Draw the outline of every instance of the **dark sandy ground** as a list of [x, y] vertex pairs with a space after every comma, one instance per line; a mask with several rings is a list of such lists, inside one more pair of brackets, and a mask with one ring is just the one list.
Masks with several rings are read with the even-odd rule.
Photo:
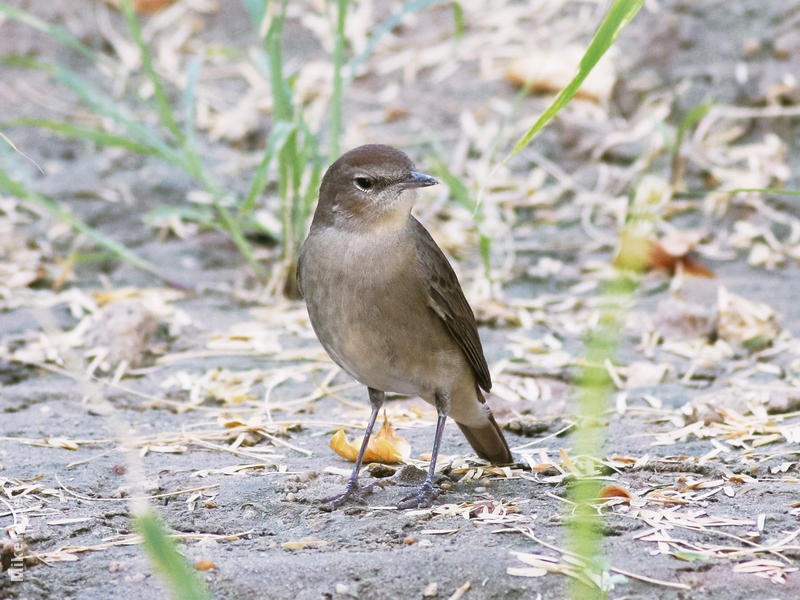
[[[146, 209], [185, 196], [191, 184], [153, 159], [109, 157], [88, 145], [60, 140], [28, 128], [9, 131], [17, 146], [47, 169], [35, 184], [103, 231], [159, 265], [171, 276], [195, 284], [198, 291], [176, 292], [130, 266], [112, 260], [80, 264], [62, 292], [45, 285], [0, 288], [0, 527], [25, 526], [3, 542], [22, 541], [31, 560], [22, 570], [0, 574], [0, 599], [164, 598], [166, 593], [132, 534], [130, 470], [142, 466], [145, 489], [191, 562], [212, 561], [216, 568], [200, 573], [214, 598], [452, 598], [566, 598], [575, 578], [532, 568], [523, 577], [512, 570], [527, 567], [515, 552], [547, 556], [569, 572], [564, 533], [572, 442], [565, 432], [575, 420], [571, 403], [584, 334], [602, 299], [598, 291], [612, 257], [613, 226], [613, 199], [627, 190], [604, 188], [593, 230], [581, 218], [581, 190], [600, 188], [603, 170], [626, 172], [634, 188], [645, 173], [669, 177], [668, 153], [656, 153], [651, 166], [637, 164], [651, 140], [630, 132], [650, 120], [641, 107], [669, 96], [670, 122], [706, 100], [760, 109], [783, 93], [776, 107], [793, 107], [798, 96], [785, 74], [800, 72], [796, 6], [787, 4], [665, 2], [656, 10], [644, 9], [621, 37], [615, 61], [617, 80], [607, 118], [592, 123], [592, 110], [577, 110], [556, 121], [513, 169], [524, 174], [546, 156], [574, 179], [575, 188], [551, 202], [520, 204], [511, 233], [517, 251], [496, 302], [481, 291], [473, 237], [461, 249], [461, 269], [482, 324], [481, 333], [497, 387], [491, 403], [521, 464], [506, 471], [482, 470], [455, 425], [444, 431], [441, 496], [430, 510], [402, 511], [392, 509], [422, 473], [413, 467], [362, 473], [387, 482], [363, 505], [327, 512], [318, 500], [341, 488], [350, 465], [327, 448], [331, 433], [342, 425], [358, 437], [368, 414], [365, 391], [333, 371], [309, 329], [302, 304], [267, 298], [254, 286], [236, 249], [215, 232], [161, 240], [141, 220]], [[702, 233], [698, 259], [717, 277], [674, 280], [655, 272], [644, 277], [620, 331], [621, 345], [612, 369], [619, 383], [606, 416], [603, 477], [631, 496], [604, 508], [605, 577], [625, 572], [605, 584], [609, 598], [797, 598], [800, 593], [800, 450], [800, 343], [791, 336], [800, 333], [797, 201], [730, 201], [718, 211], [701, 200], [668, 214], [671, 226]], [[400, 145], [436, 127], [447, 133], [458, 126], [461, 109], [481, 107], [492, 94], [514, 95], [504, 80], [476, 86], [477, 58], [461, 57], [464, 71], [436, 80], [425, 71], [394, 102], [408, 107], [408, 118], [348, 132], [348, 141], [382, 141]], [[787, 171], [786, 187], [797, 189], [798, 118], [756, 116], [740, 120], [739, 144], [747, 160], [729, 165], [740, 173]], [[120, 320], [142, 331], [153, 325], [144, 362], [113, 383], [111, 370], [89, 385], [75, 377], [92, 360], [83, 354]], [[391, 422], [412, 447], [412, 464], [431, 448], [435, 413], [419, 400], [400, 399], [389, 407]], [[18, 245], [43, 248], [53, 222], [46, 218], [13, 221], [20, 208], [4, 200], [6, 263]], [[247, 20], [230, 6], [207, 17], [209, 37], [246, 44]], [[377, 106], [370, 93], [392, 77], [375, 74], [354, 82], [346, 114], [358, 116]], [[0, 31], [18, 31], [0, 44], [1, 51], [54, 53], [53, 45], [7, 22]], [[397, 38], [418, 45], [449, 26], [438, 8]], [[741, 222], [774, 234], [773, 267], [753, 258], [753, 247], [767, 238], [742, 234]], [[3, 78], [20, 90], [42, 84], [39, 74], [3, 66]], [[35, 113], [23, 93], [3, 92], [11, 116]], [[450, 230], [423, 198], [419, 211], [441, 240]], [[58, 5], [52, 20], [91, 29], [91, 22]], [[86, 190], [127, 189], [131, 199], [113, 203]], [[688, 166], [688, 187], [700, 187], [712, 169]], [[547, 100], [537, 96], [525, 102], [520, 113], [535, 116]], [[138, 344], [131, 332], [109, 341]], [[771, 135], [784, 146], [770, 155]], [[410, 147], [422, 168], [426, 153]], [[463, 214], [451, 226], [465, 234]], [[467, 32], [475, 20], [466, 2]], [[126, 458], [123, 440], [140, 459]], [[216, 148], [223, 157], [239, 149]], [[758, 186], [776, 185], [778, 174]]]

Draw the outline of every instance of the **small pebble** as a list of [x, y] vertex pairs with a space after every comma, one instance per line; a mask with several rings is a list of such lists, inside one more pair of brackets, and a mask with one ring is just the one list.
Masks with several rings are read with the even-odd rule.
[[483, 486], [479, 486], [474, 489], [475, 493], [485, 493], [487, 488]]
[[451, 483], [446, 481], [440, 484], [440, 489], [446, 491], [451, 491], [453, 487]]
[[337, 583], [335, 586], [335, 590], [337, 594], [344, 595], [349, 595], [350, 591], [349, 586], [343, 583]]
[[434, 597], [438, 595], [438, 584], [435, 582], [431, 582], [423, 589], [422, 596], [426, 598]]
[[384, 478], [393, 476], [398, 470], [391, 466], [378, 463], [371, 463], [367, 468], [367, 470], [373, 477], [378, 478]]
[[408, 536], [403, 539], [403, 544], [407, 545], [411, 545], [417, 542], [417, 538], [416, 538], [412, 536]]
[[748, 38], [744, 43], [742, 49], [742, 53], [746, 56], [753, 55], [759, 50], [761, 45], [758, 39], [754, 38]]
[[297, 498], [295, 494], [290, 492], [286, 495], [285, 500], [289, 502], [296, 502], [297, 500]]

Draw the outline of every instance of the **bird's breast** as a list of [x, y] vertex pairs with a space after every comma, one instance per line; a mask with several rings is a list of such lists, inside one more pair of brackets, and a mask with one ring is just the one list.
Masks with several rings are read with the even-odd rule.
[[310, 236], [303, 248], [300, 276], [311, 322], [320, 341], [333, 360], [352, 376], [366, 385], [386, 391], [415, 395], [430, 394], [443, 383], [439, 380], [443, 371], [458, 372], [458, 363], [464, 359], [429, 306], [424, 282], [418, 273], [414, 245], [398, 236], [359, 235], [326, 230]]

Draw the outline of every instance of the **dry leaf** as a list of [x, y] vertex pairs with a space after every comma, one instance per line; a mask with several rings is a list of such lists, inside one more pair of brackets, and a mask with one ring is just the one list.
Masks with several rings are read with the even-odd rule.
[[672, 274], [676, 272], [679, 266], [684, 274], [699, 277], [712, 278], [716, 277], [713, 272], [699, 263], [690, 258], [691, 249], [687, 249], [685, 252], [677, 253], [658, 242], [650, 241], [648, 258], [649, 266], [655, 270], [664, 270]]
[[516, 576], [531, 577], [540, 577], [545, 575], [549, 572], [544, 568], [530, 567], [508, 567], [506, 571], [508, 575]]
[[718, 291], [718, 300], [717, 305], [719, 314], [718, 331], [720, 337], [730, 343], [741, 344], [752, 350], [757, 350], [768, 345], [777, 338], [781, 330], [775, 312], [767, 304], [752, 302], [729, 292], [726, 288], [721, 286]]
[[671, 296], [660, 301], [653, 319], [656, 329], [664, 338], [672, 340], [689, 340], [697, 338], [704, 338], [709, 339], [716, 330], [717, 311], [714, 306], [701, 302], [691, 302], [681, 298]]
[[195, 562], [194, 567], [197, 571], [204, 571], [215, 570], [218, 568], [213, 561], [206, 559]]
[[658, 385], [666, 379], [672, 368], [669, 364], [663, 363], [656, 364], [646, 361], [635, 361], [623, 370], [626, 377], [626, 383], [625, 387], [629, 389], [641, 387]]
[[71, 450], [78, 450], [78, 445], [71, 441], [63, 438], [47, 438], [43, 441], [48, 445], [55, 448], [59, 448]]
[[328, 545], [327, 541], [310, 538], [303, 538], [299, 540], [286, 542], [281, 545], [283, 549], [292, 550], [296, 550], [308, 548], [319, 548]]
[[673, 275], [679, 268], [684, 274], [698, 277], [715, 278], [714, 272], [693, 260], [690, 256], [694, 243], [688, 235], [674, 234], [659, 241], [655, 241], [645, 236], [626, 230], [620, 235], [619, 250], [613, 262], [615, 267], [634, 271], [653, 270], [663, 270]]
[[564, 449], [559, 449], [559, 452], [561, 460], [560, 464], [573, 474], [578, 474], [579, 471], [567, 453]]
[[[575, 44], [561, 46], [556, 50], [546, 50], [539, 48], [532, 48], [522, 56], [512, 62], [506, 72], [506, 79], [518, 85], [530, 85], [532, 92], [547, 92], [556, 93], [562, 90], [571, 80], [584, 52], [584, 47]], [[616, 79], [616, 72], [610, 59], [606, 57], [598, 62], [596, 66], [589, 74], [577, 92], [576, 97], [599, 102], [608, 101]]]
[[[404, 462], [410, 455], [410, 446], [405, 439], [395, 434], [384, 411], [384, 420], [381, 429], [374, 435], [370, 439], [363, 458], [364, 462]], [[330, 447], [339, 455], [354, 463], [357, 458], [361, 443], [360, 439], [352, 441], [348, 440], [342, 428], [334, 434], [329, 443]]]
[[598, 497], [603, 499], [616, 498], [622, 498], [628, 501], [632, 498], [632, 494], [625, 488], [616, 484], [610, 484], [603, 487], [599, 490]]
[[139, 366], [145, 359], [152, 346], [151, 340], [159, 325], [158, 317], [139, 298], [122, 298], [105, 304], [97, 314], [92, 327], [88, 330], [86, 343], [93, 349], [89, 355], [102, 356], [99, 367], [107, 372], [123, 361], [133, 367]]
[[[132, 5], [136, 13], [143, 14], [152, 14], [157, 12], [164, 8], [174, 4], [176, 0], [132, 0]], [[109, 4], [111, 4], [119, 8], [119, 0], [107, 0]]]
[[555, 466], [553, 463], [541, 463], [534, 465], [531, 470], [534, 472], [541, 472], [551, 468]]

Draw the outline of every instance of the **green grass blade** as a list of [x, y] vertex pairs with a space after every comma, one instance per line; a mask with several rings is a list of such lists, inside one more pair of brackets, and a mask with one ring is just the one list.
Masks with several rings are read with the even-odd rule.
[[471, 194], [460, 178], [453, 174], [441, 156], [435, 155], [433, 163], [433, 174], [440, 179], [447, 185], [454, 200], [460, 205], [471, 212], [479, 237], [479, 249], [487, 279], [491, 280], [491, 259], [490, 261], [491, 238], [485, 234], [483, 225], [484, 217], [478, 202], [473, 199]]
[[154, 68], [151, 54], [147, 45], [143, 40], [137, 17], [130, 0], [121, 0], [120, 6], [131, 34], [139, 49], [144, 70], [153, 87], [159, 116], [163, 125], [173, 134], [178, 142], [182, 141], [182, 134], [176, 120], [160, 79]]
[[401, 10], [391, 16], [379, 27], [374, 32], [369, 38], [363, 51], [349, 62], [349, 79], [353, 78], [358, 68], [370, 57], [381, 38], [395, 28], [402, 20], [405, 16], [432, 6], [438, 4], [444, 3], [443, 0], [412, 0], [404, 4]]
[[10, 57], [14, 60], [6, 63], [23, 68], [29, 68], [47, 71], [62, 85], [76, 95], [79, 100], [94, 112], [111, 120], [126, 131], [129, 136], [143, 146], [149, 147], [162, 159], [192, 173], [192, 168], [183, 152], [169, 145], [153, 130], [139, 122], [119, 103], [97, 88], [87, 79], [72, 69], [57, 63], [46, 63], [22, 57]]
[[338, 8], [335, 35], [335, 44], [333, 56], [333, 85], [330, 109], [329, 148], [329, 162], [333, 162], [339, 155], [339, 139], [341, 130], [342, 110], [342, 70], [344, 58], [345, 26], [348, 4], [348, 0], [338, 0]]
[[616, 40], [623, 28], [634, 18], [645, 0], [615, 0], [599, 27], [579, 64], [578, 72], [566, 87], [562, 90], [534, 124], [521, 138], [507, 156], [502, 160], [501, 164], [505, 163], [525, 147], [550, 119], [554, 117], [572, 98], [578, 90], [585, 79], [603, 55]]
[[269, 168], [274, 157], [283, 150], [284, 145], [295, 128], [294, 123], [283, 121], [278, 121], [273, 126], [270, 133], [263, 157], [256, 171], [248, 196], [241, 205], [238, 212], [238, 217], [241, 218], [249, 214], [253, 210], [257, 198], [263, 191], [268, 180], [269, 172]]
[[18, 68], [35, 69], [52, 72], [52, 69], [43, 63], [28, 55], [10, 54], [0, 55], [0, 65]]
[[671, 169], [670, 184], [674, 186], [678, 185], [683, 176], [684, 160], [680, 153], [681, 148], [685, 134], [691, 128], [701, 119], [705, 116], [714, 105], [713, 103], [707, 103], [696, 106], [687, 113], [678, 125], [677, 132], [671, 151]]
[[144, 221], [150, 226], [157, 227], [162, 221], [171, 217], [176, 217], [181, 220], [186, 221], [190, 221], [212, 229], [222, 230], [222, 227], [215, 221], [213, 211], [208, 207], [200, 207], [181, 205], [161, 205], [147, 212], [144, 217]]
[[162, 159], [186, 170], [190, 170], [185, 157], [181, 151], [168, 145], [156, 132], [143, 125], [130, 116], [125, 109], [116, 102], [98, 90], [85, 78], [68, 68], [57, 64], [47, 65], [59, 82], [73, 92], [85, 104], [100, 115], [108, 117], [118, 125], [124, 128], [128, 134], [142, 144], [153, 148]]
[[453, 11], [454, 23], [454, 34], [457, 39], [463, 38], [464, 29], [464, 25], [463, 8], [459, 2], [451, 2], [451, 6]]
[[[793, 195], [800, 196], [800, 190], [791, 190], [776, 188], [738, 188], [731, 190], [713, 190], [713, 192], [719, 192], [732, 194], [739, 193], [753, 192], [760, 193], [780, 195]], [[708, 189], [703, 192], [706, 194], [710, 193]]]
[[168, 584], [174, 600], [209, 600], [209, 596], [202, 581], [189, 564], [184, 556], [179, 552], [175, 543], [169, 536], [167, 529], [156, 514], [149, 511], [136, 517], [134, 526], [143, 538], [143, 546], [154, 568]]
[[34, 16], [29, 13], [5, 3], [0, 3], [0, 12], [11, 18], [20, 22], [32, 28], [42, 32], [55, 39], [72, 48], [93, 61], [97, 61], [98, 57], [97, 53], [89, 48], [67, 31], [59, 27], [47, 23]]
[[[292, 99], [292, 92], [283, 74], [283, 61], [281, 43], [287, 0], [281, 0], [279, 12], [272, 17], [265, 39], [265, 47], [267, 55], [270, 84], [273, 96], [273, 111], [276, 121], [295, 121], [295, 111]], [[278, 168], [278, 190], [281, 201], [281, 215], [284, 257], [293, 256], [295, 243], [292, 224], [298, 179], [297, 166], [297, 128], [293, 128], [279, 153]]]
[[313, 162], [312, 172], [309, 179], [304, 198], [304, 207], [307, 216], [311, 214], [314, 202], [317, 198], [319, 186], [322, 178], [323, 165], [322, 160], [318, 159]]
[[196, 142], [196, 85], [202, 63], [205, 55], [201, 54], [192, 59], [187, 68], [187, 78], [182, 97], [183, 123], [183, 136], [181, 143], [188, 172], [194, 177], [200, 179], [208, 192], [214, 187], [204, 173], [201, 161], [197, 153]]
[[26, 154], [16, 146], [12, 140], [1, 131], [0, 132], [0, 137], [18, 156], [22, 157], [32, 164], [42, 174], [44, 174], [44, 171], [40, 165], [36, 161]]
[[253, 21], [259, 29], [265, 17], [267, 4], [267, 0], [242, 0], [243, 4], [250, 15]]
[[113, 134], [106, 131], [48, 119], [30, 118], [23, 118], [1, 124], [0, 126], [30, 126], [49, 130], [69, 138], [88, 140], [107, 147], [119, 147], [143, 155], [157, 155], [159, 151], [153, 148], [135, 141], [128, 137]]
[[[300, 113], [295, 121], [296, 125], [294, 131], [291, 132], [284, 148], [290, 160], [291, 166], [291, 182], [292, 190], [295, 194], [300, 190], [307, 159], [307, 147], [303, 140], [307, 140], [310, 134]], [[305, 134], [305, 139], [300, 135]]]
[[307, 223], [311, 214], [311, 209], [318, 190], [322, 166], [322, 158], [319, 153], [319, 138], [313, 134], [305, 121], [301, 116], [299, 127], [302, 134], [303, 142], [300, 153], [297, 160], [298, 164], [295, 168], [301, 176], [308, 171], [308, 166], [312, 165], [310, 176], [307, 180], [305, 190], [301, 191], [300, 186], [302, 181], [298, 180], [294, 201], [294, 212], [292, 217], [293, 231], [293, 236], [299, 250], [299, 243], [305, 236]]
[[44, 209], [56, 218], [83, 234], [122, 259], [142, 270], [150, 273], [176, 287], [186, 288], [186, 285], [172, 280], [160, 273], [158, 268], [152, 263], [141, 258], [126, 247], [96, 230], [64, 209], [56, 202], [47, 196], [29, 190], [21, 183], [11, 178], [4, 170], [0, 168], [0, 190], [30, 202]]
[[184, 88], [182, 100], [183, 110], [183, 128], [184, 146], [189, 152], [194, 153], [196, 148], [196, 86], [200, 70], [205, 57], [202, 53], [192, 59], [189, 63], [187, 70], [186, 84]]
[[677, 152], [681, 146], [685, 133], [707, 114], [710, 109], [716, 105], [713, 103], [706, 103], [697, 106], [690, 110], [681, 121], [678, 127], [674, 151]]
[[277, 15], [273, 16], [265, 40], [265, 48], [268, 58], [269, 76], [273, 100], [273, 111], [276, 121], [294, 121], [294, 110], [291, 91], [283, 75], [283, 62], [281, 41], [286, 8], [288, 1], [282, 0], [280, 9]]
[[[298, 128], [295, 126], [288, 136], [282, 148], [278, 153], [278, 194], [281, 201], [281, 218], [283, 241], [283, 257], [292, 259], [296, 251], [296, 241], [294, 235], [293, 218], [296, 213], [299, 187], [305, 165], [300, 164], [298, 152]], [[296, 122], [296, 114], [292, 99], [292, 91], [283, 73], [283, 62], [281, 40], [287, 4], [287, 0], [281, 0], [277, 13], [272, 16], [264, 42], [267, 59], [268, 74], [273, 97], [273, 113], [276, 121]]]
[[245, 257], [252, 267], [258, 277], [263, 279], [265, 275], [261, 265], [255, 257], [252, 248], [243, 232], [239, 222], [232, 216], [227, 208], [219, 200], [215, 198], [213, 203], [222, 224], [241, 253]]

